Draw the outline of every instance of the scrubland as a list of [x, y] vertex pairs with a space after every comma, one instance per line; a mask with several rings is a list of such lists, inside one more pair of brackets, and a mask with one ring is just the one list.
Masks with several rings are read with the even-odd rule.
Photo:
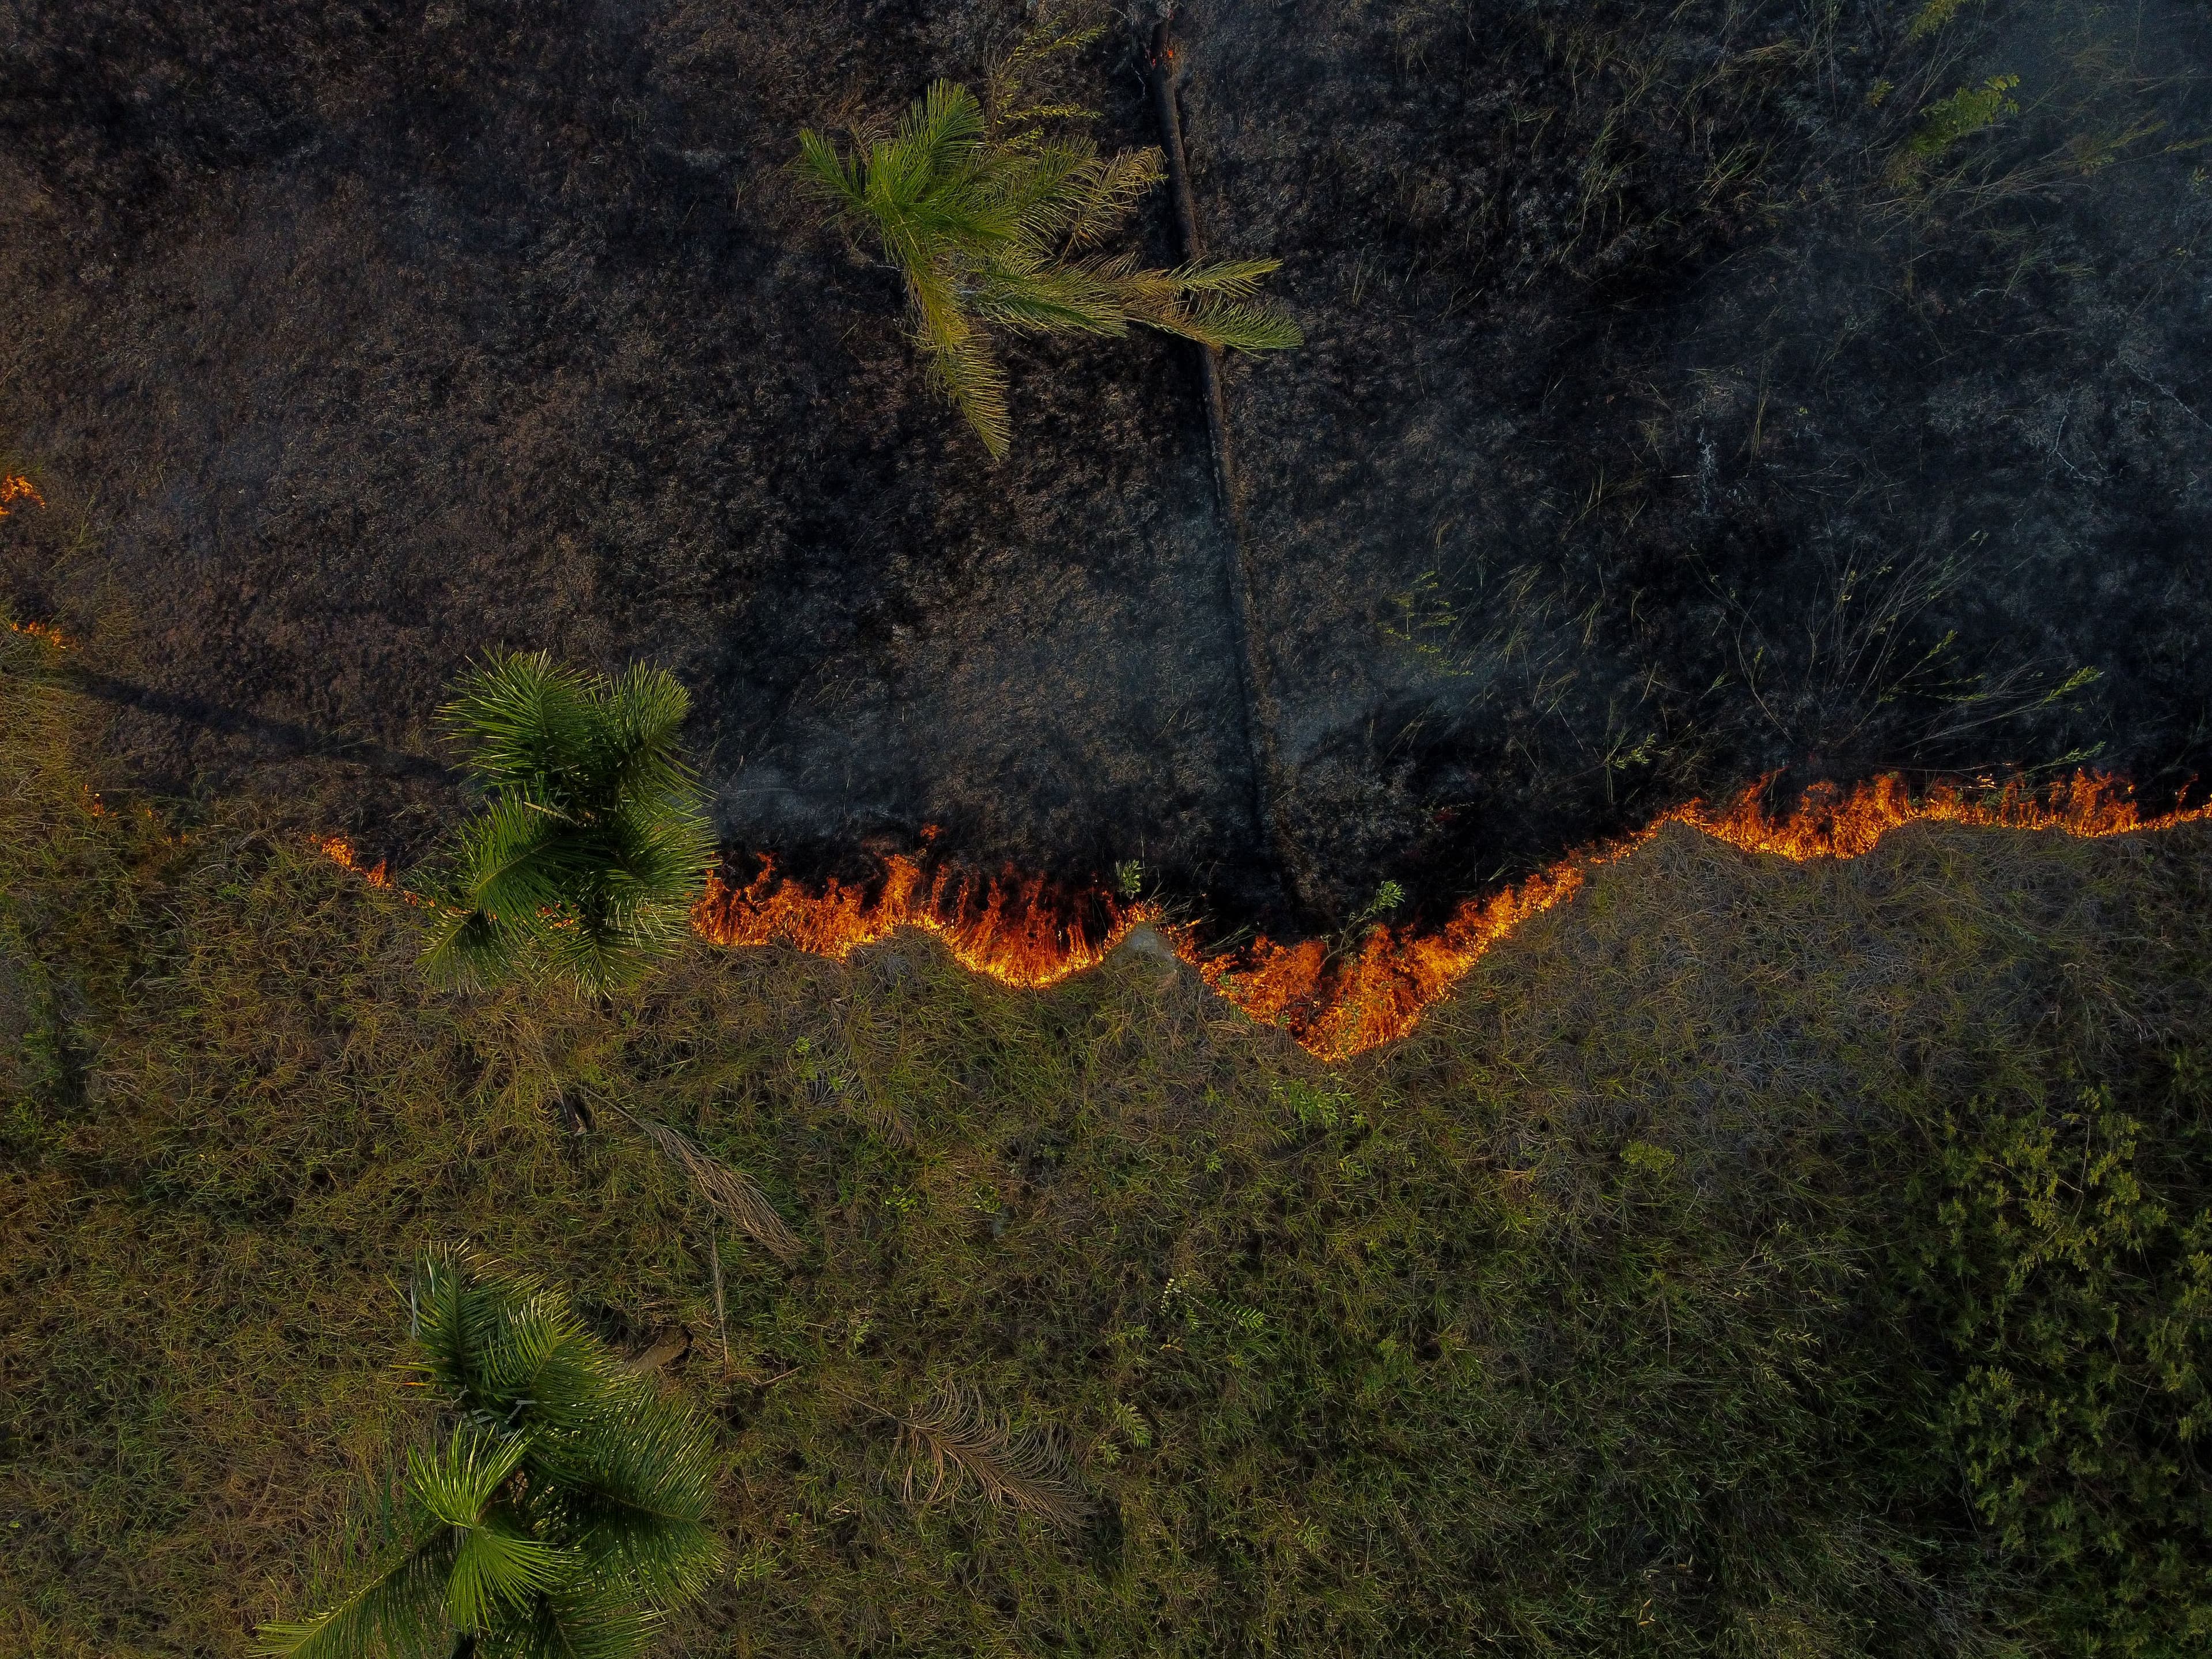
[[[460, 997], [422, 983], [416, 913], [241, 807], [142, 801], [103, 773], [89, 702], [19, 678], [0, 682], [0, 1649], [44, 1656], [243, 1653], [257, 1621], [298, 1610], [331, 1529], [390, 1453], [437, 1427], [393, 1382], [415, 1251], [464, 1241], [568, 1287], [595, 1326], [714, 1416], [729, 1574], [663, 1638], [668, 1653], [2186, 1653], [2206, 1639], [2212, 1528], [2198, 1439], [2212, 1281], [2206, 1212], [2212, 839], [2202, 826], [2104, 842], [1917, 825], [1851, 864], [1784, 865], [1670, 831], [1500, 948], [1403, 1044], [1334, 1070], [1232, 1012], [1144, 941], [1046, 994], [997, 987], [907, 934], [836, 963], [782, 951], [690, 950], [635, 998], [596, 1009], [542, 990]], [[802, 1243], [788, 1262], [728, 1228], [623, 1115], [676, 1128], [758, 1184]], [[940, 1466], [908, 1428], [947, 1387], [965, 1390], [1051, 1504], [994, 1503], [958, 1457]], [[593, 1105], [591, 1133], [568, 1134], [546, 1102], [556, 1084]]]

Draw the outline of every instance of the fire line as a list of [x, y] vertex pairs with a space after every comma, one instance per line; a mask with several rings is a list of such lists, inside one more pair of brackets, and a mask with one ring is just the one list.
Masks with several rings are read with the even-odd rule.
[[[2212, 805], [2144, 819], [2121, 781], [2081, 772], [2051, 790], [1940, 785], [1915, 798], [1898, 776], [1882, 776], [1849, 792], [1816, 785], [1786, 817], [1766, 814], [1755, 784], [1723, 809], [1692, 801], [1627, 838], [1576, 854], [1492, 896], [1464, 902], [1440, 929], [1378, 927], [1354, 951], [1334, 952], [1322, 939], [1284, 945], [1264, 939], [1231, 955], [1205, 955], [1189, 926], [1162, 926], [1160, 932], [1212, 989], [1257, 1020], [1282, 1026], [1318, 1058], [1342, 1060], [1401, 1037], [1491, 950], [1531, 918], [1572, 896], [1593, 869], [1627, 856], [1672, 823], [1683, 823], [1734, 848], [1801, 860], [1858, 858], [1893, 830], [1916, 820], [2104, 837], [2212, 817]], [[1095, 939], [1066, 925], [1036, 881], [981, 884], [949, 872], [930, 881], [912, 860], [895, 857], [877, 894], [833, 881], [819, 892], [803, 891], [768, 868], [742, 889], [714, 883], [694, 912], [694, 927], [709, 940], [734, 946], [783, 943], [836, 959], [908, 926], [937, 933], [964, 966], [1013, 986], [1043, 987], [1098, 963], [1139, 923], [1159, 921], [1151, 907], [1088, 896], [1107, 921]]]
[[[1692, 800], [1628, 837], [1580, 852], [1493, 896], [1464, 901], [1441, 927], [1379, 927], [1351, 949], [1318, 938], [1285, 945], [1263, 939], [1232, 953], [1206, 954], [1192, 924], [1166, 922], [1154, 906], [1102, 892], [1065, 894], [1033, 878], [989, 880], [948, 867], [931, 876], [912, 858], [890, 856], [879, 884], [828, 881], [817, 890], [783, 878], [771, 861], [742, 887], [713, 878], [691, 914], [694, 930], [711, 943], [734, 947], [782, 945], [839, 961], [907, 927], [935, 933], [964, 967], [1011, 986], [1040, 989], [1099, 964], [1139, 926], [1151, 922], [1211, 988], [1257, 1021], [1280, 1026], [1318, 1059], [1340, 1061], [1402, 1037], [1492, 950], [1531, 919], [1573, 896], [1594, 870], [1627, 856], [1677, 823], [1741, 850], [1804, 862], [1859, 858], [1899, 827], [1921, 821], [2100, 838], [2212, 819], [2212, 804], [2144, 817], [2124, 781], [2085, 772], [2051, 787], [1942, 783], [1915, 795], [1897, 775], [1881, 776], [1848, 791], [1817, 784], [1780, 817], [1765, 811], [1758, 783], [1721, 808]], [[364, 868], [348, 842], [318, 837], [315, 848], [380, 889], [394, 884], [383, 864]]]

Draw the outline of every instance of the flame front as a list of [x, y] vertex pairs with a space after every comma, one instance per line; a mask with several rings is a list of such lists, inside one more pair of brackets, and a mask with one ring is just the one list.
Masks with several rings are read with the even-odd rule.
[[6, 624], [11, 631], [25, 636], [40, 640], [55, 650], [68, 650], [72, 642], [56, 627], [49, 623], [9, 620]]
[[[1736, 848], [1803, 861], [1861, 857], [1893, 830], [1916, 820], [2102, 837], [2212, 817], [2212, 805], [2144, 819], [2122, 781], [2081, 772], [2056, 789], [1942, 784], [1917, 797], [1893, 775], [1844, 793], [1828, 784], [1808, 789], [1791, 813], [1777, 818], [1762, 809], [1763, 785], [1751, 786], [1724, 808], [1692, 801], [1625, 840], [1574, 854], [1510, 889], [1463, 902], [1440, 929], [1379, 927], [1349, 949], [1318, 939], [1285, 945], [1262, 939], [1237, 952], [1206, 955], [1189, 927], [1164, 927], [1160, 931], [1212, 989], [1254, 1018], [1284, 1028], [1322, 1059], [1343, 1060], [1402, 1036], [1493, 947], [1531, 918], [1573, 896], [1593, 869], [1627, 856], [1671, 823], [1682, 823]], [[788, 945], [837, 959], [908, 926], [939, 933], [966, 967], [1014, 986], [1043, 987], [1099, 963], [1139, 923], [1158, 920], [1151, 907], [1088, 896], [1104, 925], [1091, 934], [1060, 921], [1042, 883], [981, 884], [943, 873], [930, 881], [911, 860], [892, 858], [879, 892], [833, 881], [817, 893], [780, 879], [772, 866], [743, 889], [713, 883], [693, 916], [701, 934], [725, 945]]]
[[[1136, 925], [1152, 918], [1147, 907], [1122, 905], [1106, 895], [1078, 896], [1076, 907], [1056, 903], [1042, 880], [979, 881], [948, 870], [929, 878], [915, 861], [896, 854], [887, 860], [885, 880], [872, 897], [866, 888], [830, 880], [822, 892], [809, 892], [780, 878], [771, 860], [751, 883], [736, 889], [714, 878], [692, 914], [695, 929], [714, 943], [729, 945], [789, 945], [841, 961], [855, 950], [909, 926], [936, 933], [963, 966], [1009, 984], [1032, 988], [1048, 986], [1103, 961]], [[1075, 925], [1066, 913], [1072, 908], [1092, 909], [1102, 920], [1095, 933]]]
[[1593, 869], [1626, 857], [1673, 823], [1683, 823], [1741, 851], [1777, 855], [1798, 862], [1854, 859], [1869, 852], [1891, 831], [1913, 821], [2063, 833], [2093, 839], [2212, 818], [2212, 805], [2144, 819], [2123, 781], [2079, 771], [2069, 781], [2041, 792], [2022, 783], [1940, 784], [1916, 798], [1896, 775], [1881, 776], [1845, 793], [1829, 783], [1814, 786], [1787, 817], [1771, 817], [1760, 805], [1765, 785], [1754, 783], [1723, 809], [1692, 800], [1626, 839], [1576, 854], [1491, 898], [1464, 902], [1444, 927], [1431, 933], [1380, 927], [1350, 957], [1332, 962], [1320, 940], [1283, 948], [1262, 940], [1244, 963], [1193, 960], [1212, 986], [1255, 1017], [1286, 1026], [1304, 1047], [1325, 1060], [1344, 1059], [1405, 1036], [1428, 1006], [1446, 994], [1489, 950], [1532, 917], [1572, 896]]
[[[1741, 850], [1803, 861], [1859, 858], [1905, 823], [1925, 822], [2102, 837], [2212, 819], [2212, 805], [2144, 818], [2124, 781], [2079, 772], [2069, 781], [2040, 792], [2021, 783], [1941, 784], [1917, 796], [1894, 775], [1845, 791], [1815, 785], [1786, 817], [1763, 809], [1764, 784], [1750, 787], [1723, 808], [1692, 801], [1630, 837], [1577, 854], [1498, 894], [1463, 902], [1441, 928], [1376, 927], [1358, 943], [1310, 939], [1285, 945], [1263, 938], [1237, 951], [1207, 954], [1192, 926], [1164, 924], [1156, 908], [1100, 892], [1065, 894], [1033, 878], [983, 881], [950, 869], [931, 876], [913, 859], [889, 858], [880, 885], [830, 881], [817, 891], [783, 878], [770, 861], [743, 887], [713, 879], [691, 915], [696, 932], [729, 947], [782, 944], [837, 960], [908, 927], [935, 933], [967, 969], [1016, 987], [1042, 988], [1099, 963], [1138, 926], [1150, 921], [1215, 992], [1255, 1019], [1280, 1026], [1320, 1059], [1341, 1060], [1402, 1036], [1490, 951], [1528, 921], [1573, 896], [1594, 869], [1622, 859], [1678, 823]], [[333, 836], [314, 843], [325, 855], [381, 888], [392, 884], [383, 864], [364, 869], [349, 842]]]
[[359, 874], [369, 886], [380, 889], [391, 888], [392, 884], [387, 862], [380, 860], [371, 866], [362, 864], [351, 842], [343, 836], [318, 836], [311, 838], [310, 843], [313, 849], [345, 870]]

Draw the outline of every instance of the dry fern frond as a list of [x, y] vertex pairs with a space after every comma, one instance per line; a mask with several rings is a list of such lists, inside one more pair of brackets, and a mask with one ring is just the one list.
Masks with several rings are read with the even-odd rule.
[[683, 1134], [665, 1125], [626, 1114], [631, 1122], [681, 1168], [714, 1210], [788, 1266], [803, 1255], [804, 1243], [782, 1219], [764, 1194], [744, 1175], [714, 1159]]
[[921, 1413], [900, 1419], [912, 1453], [901, 1494], [911, 1501], [917, 1478], [927, 1468], [928, 1486], [921, 1501], [933, 1501], [956, 1471], [973, 1480], [987, 1500], [1067, 1528], [1081, 1524], [1090, 1508], [1060, 1448], [1043, 1430], [1015, 1431], [1002, 1419], [994, 1419], [987, 1413], [980, 1393], [969, 1384], [949, 1383], [940, 1386]]

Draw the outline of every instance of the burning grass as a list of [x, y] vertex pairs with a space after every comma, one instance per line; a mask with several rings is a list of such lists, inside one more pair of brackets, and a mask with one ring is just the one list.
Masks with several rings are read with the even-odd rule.
[[[1495, 896], [1464, 902], [1440, 928], [1376, 927], [1353, 949], [1322, 939], [1286, 945], [1263, 939], [1235, 951], [1210, 955], [1192, 926], [1164, 927], [1179, 954], [1223, 998], [1263, 1023], [1282, 1026], [1317, 1058], [1340, 1061], [1402, 1037], [1500, 941], [1583, 889], [1591, 872], [1629, 856], [1673, 824], [1686, 824], [1734, 848], [1800, 861], [1858, 859], [1907, 823], [1932, 823], [2100, 837], [2166, 829], [2212, 817], [2212, 806], [2143, 817], [2121, 781], [2084, 772], [2045, 790], [2020, 782], [1943, 783], [1916, 794], [1891, 775], [1847, 792], [1825, 786], [1807, 792], [1790, 813], [1770, 814], [1757, 785], [1723, 809], [1692, 801], [1632, 838], [1572, 857]], [[1103, 893], [1062, 896], [1036, 881], [994, 883], [943, 870], [932, 878], [913, 860], [892, 857], [878, 887], [833, 882], [813, 892], [781, 880], [772, 862], [741, 889], [714, 881], [694, 914], [696, 930], [714, 943], [744, 947], [782, 943], [837, 960], [911, 927], [939, 935], [961, 964], [1009, 985], [1037, 989], [1099, 964], [1139, 924], [1162, 921], [1157, 908]]]
[[43, 507], [46, 504], [42, 495], [26, 477], [9, 473], [0, 473], [0, 518], [7, 517], [18, 503], [27, 501], [34, 506]]
[[[1573, 902], [1528, 918], [1392, 1048], [1330, 1070], [1161, 957], [1126, 951], [1043, 991], [1012, 989], [959, 964], [956, 930], [887, 937], [837, 963], [794, 949], [693, 950], [612, 1014], [527, 992], [441, 996], [415, 974], [416, 913], [239, 810], [178, 829], [86, 771], [91, 746], [60, 696], [0, 685], [0, 1650], [77, 1658], [244, 1651], [251, 1624], [296, 1604], [313, 1543], [390, 1443], [429, 1428], [387, 1376], [404, 1319], [395, 1279], [419, 1244], [465, 1239], [561, 1281], [602, 1334], [638, 1350], [678, 1326], [701, 1338], [666, 1369], [720, 1424], [715, 1521], [736, 1566], [668, 1650], [830, 1656], [894, 1651], [1905, 1653], [2092, 1650], [2081, 1631], [2161, 1617], [2168, 1651], [2187, 1646], [2202, 1604], [2135, 1569], [2208, 1559], [2201, 1517], [2139, 1504], [2127, 1478], [2070, 1492], [2111, 1525], [2071, 1567], [2029, 1525], [2011, 1547], [1967, 1504], [1972, 1471], [1942, 1426], [1980, 1364], [2064, 1398], [2065, 1363], [1993, 1346], [1974, 1275], [2006, 1261], [1969, 1223], [2057, 1180], [2087, 1090], [2104, 1182], [2134, 1182], [2138, 1245], [2109, 1295], [2138, 1304], [2178, 1272], [2169, 1237], [2208, 1208], [2212, 847], [2204, 826], [2088, 840], [1920, 817], [1845, 860], [1759, 858], [1680, 822], [1583, 872]], [[629, 1133], [562, 1134], [543, 1105], [554, 1077], [582, 1082], [751, 1178], [799, 1241], [793, 1267], [716, 1218], [678, 1166]], [[917, 1463], [902, 1403], [957, 1396], [1007, 1446], [1052, 1447], [1065, 1526]], [[2179, 1506], [2205, 1488], [2197, 1453], [2160, 1437], [2183, 1407], [2130, 1347], [2132, 1315], [2090, 1357], [2122, 1367], [2091, 1468], [2144, 1473]], [[2172, 1376], [2203, 1386], [2203, 1310], [2164, 1322]], [[2025, 1278], [2046, 1334], [2068, 1266]], [[2035, 1491], [2068, 1492], [2066, 1466], [2017, 1463]]]

